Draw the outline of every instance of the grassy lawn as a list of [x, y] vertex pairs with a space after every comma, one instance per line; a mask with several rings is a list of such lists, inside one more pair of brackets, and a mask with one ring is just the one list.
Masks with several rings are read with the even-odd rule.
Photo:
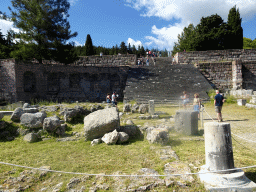
[[[50, 137], [51, 139], [34, 143], [26, 143], [21, 135], [12, 141], [0, 141], [0, 161], [15, 164], [32, 167], [50, 166], [52, 170], [71, 172], [98, 174], [114, 174], [118, 172], [124, 174], [136, 174], [142, 168], [148, 168], [155, 169], [160, 174], [164, 174], [164, 165], [169, 162], [175, 161], [174, 159], [164, 160], [160, 160], [159, 155], [156, 151], [161, 149], [161, 145], [153, 144], [149, 144], [147, 140], [131, 140], [129, 143], [121, 145], [107, 145], [103, 143], [93, 146], [90, 145], [90, 141], [86, 141], [81, 137], [78, 141], [56, 142], [56, 137]], [[187, 136], [172, 132], [170, 134], [170, 145], [178, 156], [181, 162], [194, 165], [194, 167], [199, 167], [205, 164], [205, 160], [203, 134], [203, 128], [200, 121], [198, 122], [200, 135], [194, 136]], [[223, 108], [223, 119], [231, 124], [231, 132], [255, 141], [256, 131], [256, 110], [238, 106], [235, 104], [225, 104]], [[232, 142], [233, 146], [235, 166], [240, 167], [256, 165], [256, 148], [254, 144], [233, 136]], [[123, 119], [131, 119], [135, 124], [143, 126], [146, 123], [152, 125], [161, 124], [161, 119], [165, 119], [169, 120], [171, 116], [174, 116], [179, 107], [161, 106], [156, 106], [155, 111], [161, 111], [166, 113], [161, 115], [159, 120], [142, 120], [136, 119], [140, 114], [124, 114], [121, 120], [121, 125], [125, 125]], [[61, 191], [65, 191], [65, 187], [71, 178], [76, 177], [82, 177], [82, 175], [76, 175], [53, 173], [48, 173], [39, 180], [35, 180], [32, 187], [26, 191], [36, 191], [44, 186], [44, 182], [51, 180], [50, 185], [58, 184], [61, 180], [64, 184]], [[0, 164], [0, 185], [3, 185], [5, 180], [9, 177], [17, 177], [22, 172], [27, 169], [9, 166]], [[212, 118], [216, 118], [214, 107], [212, 103], [205, 104], [204, 122], [212, 121]], [[77, 122], [68, 123], [68, 129], [67, 133], [71, 135], [72, 132], [83, 132], [83, 123], [81, 120]], [[189, 184], [189, 191], [204, 191], [201, 184], [195, 176], [195, 181]], [[248, 178], [256, 183], [256, 168], [253, 168], [244, 170]], [[6, 116], [2, 119], [7, 122], [10, 129], [14, 129], [19, 127], [18, 123], [11, 122], [10, 116]], [[99, 181], [110, 184], [110, 192], [112, 190], [111, 186], [115, 184], [113, 178], [105, 177]], [[89, 187], [96, 177], [88, 177], [83, 184], [85, 187]], [[159, 191], [167, 191], [166, 187], [158, 187]], [[123, 103], [118, 104], [119, 111], [122, 111]], [[177, 189], [177, 186], [173, 185], [167, 190]], [[200, 169], [192, 168], [191, 172], [198, 172]], [[52, 112], [47, 115], [58, 114]], [[88, 103], [83, 106], [89, 107]], [[129, 179], [127, 179], [127, 186], [129, 183]]]

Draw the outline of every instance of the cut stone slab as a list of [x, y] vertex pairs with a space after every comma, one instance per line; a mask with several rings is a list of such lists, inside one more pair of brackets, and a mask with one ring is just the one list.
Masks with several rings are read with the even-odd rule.
[[169, 139], [168, 130], [164, 128], [148, 128], [147, 131], [147, 140], [151, 143], [158, 143], [164, 145], [168, 143], [169, 141]]
[[187, 135], [194, 135], [198, 133], [198, 112], [194, 111], [186, 110], [179, 110], [176, 112], [175, 119], [175, 130], [178, 132], [180, 132]]
[[117, 107], [111, 107], [113, 108], [108, 108], [100, 110], [98, 110], [88, 115], [84, 118], [84, 135], [86, 140], [90, 140], [97, 139], [102, 137], [107, 133], [114, 131], [115, 129], [119, 129], [120, 125], [119, 113], [116, 108]]
[[40, 112], [36, 113], [24, 113], [20, 118], [21, 122], [19, 123], [29, 128], [42, 128], [43, 126], [43, 122], [47, 115], [45, 112]]

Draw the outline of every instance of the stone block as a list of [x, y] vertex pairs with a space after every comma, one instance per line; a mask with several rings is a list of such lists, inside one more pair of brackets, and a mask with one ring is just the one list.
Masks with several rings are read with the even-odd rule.
[[237, 99], [237, 102], [238, 106], [245, 106], [246, 102], [246, 100], [244, 99]]
[[154, 115], [155, 111], [154, 106], [154, 100], [149, 100], [149, 113], [150, 115]]
[[175, 130], [184, 134], [189, 135], [194, 135], [198, 133], [198, 112], [194, 111], [186, 110], [179, 110], [176, 112], [175, 119]]

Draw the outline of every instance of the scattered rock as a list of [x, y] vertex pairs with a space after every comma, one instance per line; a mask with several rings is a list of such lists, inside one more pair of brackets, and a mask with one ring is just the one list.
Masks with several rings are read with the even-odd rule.
[[28, 108], [30, 108], [30, 104], [29, 103], [24, 103], [23, 108], [23, 109]]
[[131, 112], [133, 113], [137, 112], [138, 108], [139, 110], [139, 105], [135, 104], [132, 106]]
[[20, 121], [20, 118], [24, 112], [23, 109], [24, 108], [19, 108], [21, 107], [17, 108], [16, 108], [12, 114], [11, 119], [13, 121]]
[[125, 104], [123, 107], [123, 112], [131, 112], [131, 108], [132, 108], [131, 104]]
[[29, 129], [18, 128], [18, 130], [17, 130], [19, 134], [19, 135], [23, 136], [29, 133]]
[[127, 142], [129, 139], [129, 135], [127, 133], [123, 132], [119, 132], [119, 137], [117, 143], [119, 143], [119, 144]]
[[139, 113], [144, 114], [148, 112], [148, 105], [144, 104], [141, 104], [139, 107]]
[[127, 125], [125, 126], [120, 126], [120, 129], [119, 127], [118, 132], [124, 132], [129, 135], [129, 138], [142, 138], [143, 136], [143, 134], [140, 130], [136, 125]]
[[91, 145], [93, 146], [101, 143], [101, 139], [93, 139], [95, 140], [91, 141]]
[[43, 130], [44, 130], [50, 133], [54, 133], [56, 132], [59, 127], [60, 129], [61, 124], [59, 118], [56, 116], [52, 116], [54, 117], [48, 117], [44, 119], [43, 126]]
[[124, 123], [127, 125], [134, 125], [134, 123], [130, 120], [128, 120]]
[[85, 139], [87, 140], [91, 140], [96, 139], [101, 137], [105, 134], [110, 132], [116, 129], [119, 129], [120, 125], [120, 121], [118, 112], [115, 106], [111, 108], [109, 108], [105, 109], [96, 111], [88, 115], [84, 118], [84, 123]]
[[30, 113], [24, 113], [20, 118], [21, 122], [19, 123], [29, 128], [42, 128], [43, 126], [43, 122], [46, 117], [47, 116], [45, 112], [39, 112], [34, 114]]
[[151, 143], [158, 143], [164, 145], [168, 143], [169, 141], [168, 130], [164, 128], [148, 128], [147, 131], [147, 140]]
[[151, 118], [154, 119], [159, 119], [159, 115], [152, 115]]
[[29, 133], [24, 136], [23, 140], [28, 142], [31, 143], [39, 141], [39, 136], [35, 133]]
[[116, 144], [117, 140], [118, 142], [119, 137], [119, 133], [115, 130], [113, 132], [105, 134], [102, 138], [101, 140], [105, 143], [109, 145], [112, 144]]
[[70, 181], [67, 185], [67, 189], [70, 189], [75, 185], [81, 182], [80, 178], [73, 178], [71, 179], [70, 180]]
[[25, 108], [23, 109], [24, 113], [36, 113], [40, 111], [36, 108]]

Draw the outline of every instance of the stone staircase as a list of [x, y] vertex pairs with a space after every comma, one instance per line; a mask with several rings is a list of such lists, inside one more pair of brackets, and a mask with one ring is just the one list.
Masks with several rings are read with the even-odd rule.
[[179, 104], [181, 101], [180, 97], [184, 90], [188, 92], [190, 98], [190, 102], [193, 102], [193, 98], [195, 93], [199, 93], [201, 98], [204, 100], [210, 100], [206, 92], [206, 91], [212, 89], [211, 85], [208, 82], [202, 74], [192, 65], [183, 65], [179, 64], [175, 65], [172, 65], [171, 58], [156, 58], [155, 67], [153, 62], [150, 60], [150, 66], [136, 66], [130, 67], [127, 78], [126, 85], [124, 92], [124, 102], [128, 102], [135, 99], [139, 103], [148, 103], [149, 100], [154, 100], [156, 104]]

